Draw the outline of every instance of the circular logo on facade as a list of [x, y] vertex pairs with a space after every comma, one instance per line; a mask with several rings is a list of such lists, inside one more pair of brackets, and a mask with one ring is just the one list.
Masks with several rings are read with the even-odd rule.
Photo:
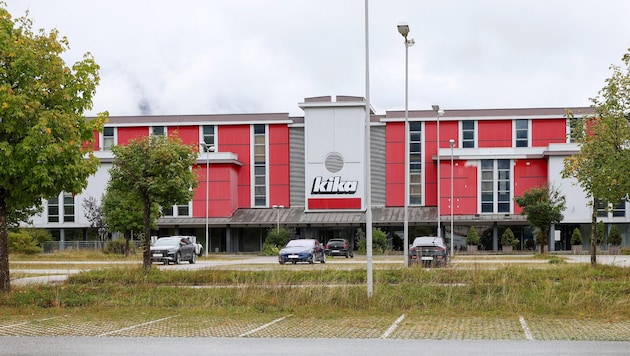
[[332, 173], [336, 173], [340, 171], [343, 167], [344, 163], [343, 158], [338, 152], [331, 152], [326, 156], [325, 163], [325, 167], [328, 171]]

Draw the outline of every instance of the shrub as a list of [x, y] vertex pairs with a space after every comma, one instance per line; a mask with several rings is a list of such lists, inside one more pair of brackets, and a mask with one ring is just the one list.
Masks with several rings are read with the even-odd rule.
[[467, 238], [466, 236], [466, 241], [467, 245], [479, 245], [480, 239], [479, 241], [479, 236], [474, 226], [471, 226], [468, 231]]
[[[125, 253], [125, 243], [126, 245], [125, 239], [119, 238], [120, 239], [111, 240], [107, 242], [104, 249], [104, 253], [109, 254], [119, 254], [124, 255]], [[130, 249], [130, 253], [135, 249], [131, 245]]]
[[620, 254], [623, 255], [630, 255], [630, 248], [624, 247], [625, 248], [621, 248]]
[[573, 231], [571, 238], [571, 245], [582, 245], [583, 243], [583, 241], [581, 233], [579, 229], [579, 228], [576, 227]]
[[42, 248], [36, 244], [38, 243], [29, 233], [22, 231], [18, 232], [9, 232], [8, 236], [9, 252], [12, 253], [20, 253], [30, 255], [37, 254], [42, 252]]
[[514, 247], [518, 244], [519, 240], [515, 238], [514, 234], [510, 228], [508, 227], [503, 233], [501, 237], [501, 242], [502, 246], [510, 246]]
[[596, 225], [595, 235], [596, 239], [596, 244], [601, 244], [604, 238], [605, 234], [605, 227], [603, 221], [599, 221]]
[[616, 224], [611, 227], [611, 229], [608, 238], [608, 243], [611, 245], [616, 246], [620, 246], [622, 242], [622, 236], [619, 229]]
[[[387, 250], [387, 234], [379, 229], [372, 229], [372, 249], [373, 253], [384, 254]], [[363, 254], [367, 253], [366, 239], [361, 239], [358, 243], [358, 253]]]

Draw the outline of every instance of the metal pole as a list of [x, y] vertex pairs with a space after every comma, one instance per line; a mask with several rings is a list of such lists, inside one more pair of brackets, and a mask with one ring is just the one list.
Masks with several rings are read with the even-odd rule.
[[451, 150], [451, 187], [450, 186], [451, 194], [451, 205], [450, 209], [451, 221], [450, 232], [451, 230], [451, 240], [450, 253], [451, 259], [453, 256], [454, 247], [453, 245], [454, 241], [453, 236], [453, 223], [454, 213], [453, 215], [454, 209], [454, 173], [453, 154], [453, 150], [455, 143], [455, 139], [450, 139], [449, 142]]
[[365, 14], [365, 76], [366, 98], [366, 104], [365, 109], [366, 113], [365, 124], [365, 170], [364, 174], [365, 178], [365, 205], [366, 211], [365, 215], [366, 237], [366, 261], [367, 297], [371, 298], [373, 294], [372, 237], [372, 222], [371, 199], [371, 189], [370, 140], [370, 97], [369, 74], [369, 21], [368, 0], [365, 0], [364, 4]]
[[205, 257], [207, 257], [210, 249], [209, 240], [209, 212], [208, 214], [209, 206], [209, 153], [215, 150], [214, 146], [208, 146], [205, 142], [201, 142], [200, 145], [204, 150], [206, 154], [206, 177], [205, 182], [206, 180], [205, 199]]
[[441, 237], [441, 191], [440, 193], [441, 185], [440, 160], [439, 147], [440, 149], [440, 116], [444, 115], [444, 110], [440, 110], [439, 105], [433, 105], [432, 107], [435, 112], [436, 110], [437, 126], [437, 136], [436, 140], [437, 152], [437, 237]]

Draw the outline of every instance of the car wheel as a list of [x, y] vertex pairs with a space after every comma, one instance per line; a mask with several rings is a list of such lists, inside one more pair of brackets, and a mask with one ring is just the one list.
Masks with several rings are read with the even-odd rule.
[[283, 261], [279, 261], [280, 266], [281, 265], [284, 265], [286, 263]]
[[196, 262], [196, 258], [197, 256], [195, 252], [194, 251], [191, 255], [191, 259], [189, 261], [190, 264], [195, 264]]
[[181, 253], [179, 252], [177, 252], [175, 256], [174, 264], [180, 264], [181, 260]]
[[297, 262], [298, 261], [293, 260], [292, 263], [293, 264], [295, 265]]
[[322, 258], [320, 262], [323, 264], [326, 263], [326, 258], [325, 254], [322, 254]]

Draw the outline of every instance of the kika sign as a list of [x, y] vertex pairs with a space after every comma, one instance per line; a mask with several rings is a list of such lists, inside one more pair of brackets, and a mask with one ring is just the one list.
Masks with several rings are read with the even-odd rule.
[[358, 181], [342, 181], [341, 177], [337, 176], [326, 179], [318, 175], [313, 181], [311, 192], [312, 195], [321, 194], [353, 194], [357, 192]]

